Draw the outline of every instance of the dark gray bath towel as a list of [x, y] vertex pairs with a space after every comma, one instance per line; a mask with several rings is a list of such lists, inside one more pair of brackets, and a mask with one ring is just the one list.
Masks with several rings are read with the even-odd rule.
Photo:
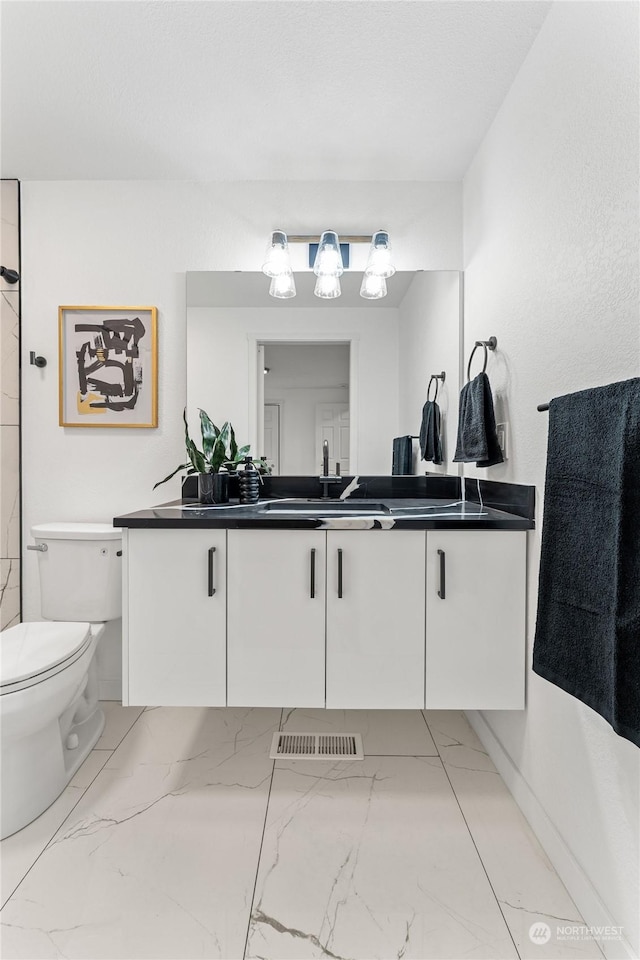
[[617, 733], [640, 746], [640, 378], [556, 398], [549, 405], [549, 430], [537, 620], [533, 658], [533, 671], [591, 707], [609, 722]]
[[460, 395], [458, 431], [456, 451], [453, 459], [457, 462], [475, 462], [478, 467], [492, 466], [503, 462], [503, 457], [498, 443], [492, 395], [488, 377], [483, 371], [463, 387]]
[[412, 436], [404, 436], [393, 439], [392, 475], [411, 475], [413, 470], [412, 455]]
[[422, 461], [431, 461], [435, 464], [441, 464], [443, 460], [441, 437], [441, 415], [437, 402], [428, 400], [424, 405], [419, 440]]

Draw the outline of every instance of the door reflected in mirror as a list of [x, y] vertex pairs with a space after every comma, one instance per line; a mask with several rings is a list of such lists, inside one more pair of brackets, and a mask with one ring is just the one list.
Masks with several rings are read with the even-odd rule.
[[322, 469], [322, 446], [325, 439], [329, 445], [331, 471], [338, 462], [341, 474], [349, 474], [350, 458], [349, 376], [350, 348], [348, 344], [290, 343], [260, 343], [264, 350], [264, 417], [262, 454], [271, 466], [274, 475], [318, 475]]

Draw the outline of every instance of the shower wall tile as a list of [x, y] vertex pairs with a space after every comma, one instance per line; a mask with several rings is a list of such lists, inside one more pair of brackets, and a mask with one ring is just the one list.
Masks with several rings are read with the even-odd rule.
[[[2, 265], [19, 271], [19, 217], [18, 180], [2, 180], [0, 184], [0, 251], [2, 255]], [[0, 278], [0, 290], [8, 290], [15, 291], [19, 288], [19, 284], [8, 284], [4, 278]]]
[[2, 464], [2, 481], [0, 493], [0, 558], [5, 559], [18, 559], [20, 555], [20, 540], [19, 489], [20, 475], [19, 452], [19, 427], [15, 425], [1, 425], [0, 430], [0, 449]]
[[2, 461], [2, 488], [0, 492], [0, 542], [2, 558], [16, 559], [20, 557], [19, 472], [19, 426], [0, 426], [0, 446]]
[[20, 561], [16, 559], [0, 559], [0, 629], [3, 630], [20, 622]]
[[0, 323], [1, 327], [0, 340], [0, 363], [1, 367], [0, 380], [0, 424], [5, 425], [17, 425], [19, 420], [19, 295], [16, 291], [0, 291]]
[[[19, 283], [11, 284], [0, 277], [0, 448], [1, 458], [0, 481], [0, 556], [2, 567], [0, 624], [4, 628], [20, 621], [20, 522], [20, 367], [19, 363], [20, 311]], [[0, 260], [3, 266], [20, 272], [19, 215], [19, 181], [3, 179], [0, 183]]]

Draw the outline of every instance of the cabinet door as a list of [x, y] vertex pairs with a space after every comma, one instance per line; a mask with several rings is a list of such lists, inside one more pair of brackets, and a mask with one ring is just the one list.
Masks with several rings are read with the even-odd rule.
[[526, 550], [526, 533], [511, 531], [428, 531], [427, 536], [427, 618], [426, 707], [441, 709], [524, 709]]
[[128, 704], [139, 705], [221, 706], [226, 703], [226, 530], [155, 530], [133, 529], [128, 532], [127, 557], [127, 622], [125, 627], [128, 650]]
[[313, 530], [229, 530], [228, 535], [228, 705], [233, 706], [258, 706], [325, 707], [325, 532]]
[[327, 532], [327, 708], [422, 708], [424, 704], [425, 611], [424, 585], [425, 557], [425, 535], [423, 531], [349, 531]]

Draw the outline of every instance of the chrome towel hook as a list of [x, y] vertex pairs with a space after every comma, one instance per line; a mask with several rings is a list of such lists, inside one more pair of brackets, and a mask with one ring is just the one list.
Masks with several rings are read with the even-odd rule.
[[471, 365], [475, 352], [478, 347], [483, 347], [484, 351], [484, 359], [482, 373], [486, 372], [488, 354], [488, 350], [494, 351], [497, 346], [497, 338], [494, 335], [485, 341], [476, 341], [470, 356], [467, 368], [467, 382], [470, 382], [471, 378]]

